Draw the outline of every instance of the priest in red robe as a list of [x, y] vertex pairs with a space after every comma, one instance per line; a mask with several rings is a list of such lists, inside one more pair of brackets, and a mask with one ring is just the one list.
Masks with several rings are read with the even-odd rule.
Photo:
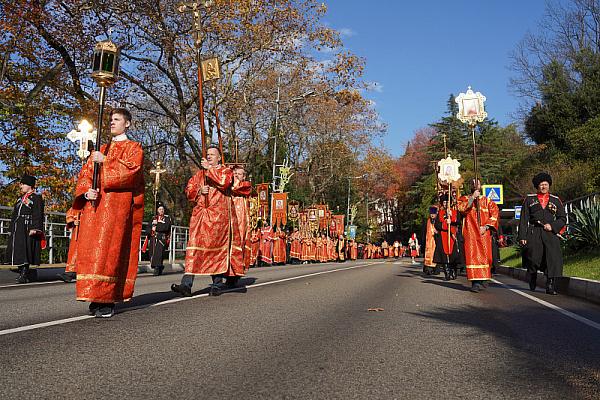
[[195, 174], [189, 181], [186, 188], [187, 199], [195, 203], [190, 221], [189, 239], [187, 244], [185, 262], [185, 271], [180, 285], [175, 284], [171, 285], [171, 290], [184, 296], [191, 296], [191, 290], [195, 275], [210, 275], [212, 279], [210, 295], [217, 296], [227, 287], [222, 278], [235, 279], [244, 275], [245, 271], [243, 257], [242, 240], [232, 198], [232, 190], [234, 182], [233, 171], [228, 167], [221, 165], [221, 155], [217, 146], [211, 145], [207, 151], [207, 157], [202, 159], [201, 163], [202, 169]]
[[[249, 269], [251, 262], [250, 224], [250, 218], [249, 197], [252, 191], [252, 186], [250, 182], [246, 180], [246, 172], [243, 166], [237, 165], [233, 167], [234, 181], [232, 191], [232, 197], [240, 233], [241, 239], [243, 246], [243, 256], [245, 272]], [[231, 286], [236, 286], [239, 277], [231, 277], [226, 282]]]
[[[75, 262], [77, 300], [90, 302], [89, 311], [98, 318], [108, 318], [114, 316], [114, 303], [130, 300], [133, 294], [137, 272], [144, 202], [143, 153], [141, 145], [129, 139], [126, 133], [131, 123], [131, 115], [127, 109], [112, 109], [110, 127], [112, 139], [108, 145], [103, 145], [100, 151], [93, 152], [79, 174], [76, 189], [73, 214], [81, 210]], [[94, 163], [99, 164], [98, 189], [92, 188]]]
[[292, 264], [297, 264], [301, 257], [302, 253], [301, 236], [299, 231], [297, 227], [294, 227], [294, 230], [289, 239], [291, 243], [290, 248], [290, 258]]
[[464, 255], [466, 264], [467, 278], [472, 284], [471, 291], [478, 292], [487, 285], [487, 281], [491, 280], [491, 268], [493, 260], [492, 253], [492, 243], [491, 230], [497, 230], [499, 221], [499, 210], [496, 204], [486, 197], [481, 195], [481, 185], [479, 181], [473, 181], [473, 188], [470, 196], [462, 196], [458, 201], [458, 209], [464, 216], [463, 226], [464, 248]]

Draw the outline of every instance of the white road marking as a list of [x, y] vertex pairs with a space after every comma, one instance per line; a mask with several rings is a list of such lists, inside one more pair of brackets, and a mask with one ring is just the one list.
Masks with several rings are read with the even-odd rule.
[[[53, 326], [65, 324], [84, 320], [94, 318], [94, 316], [86, 315], [41, 323], [3, 330], [0, 330], [0, 336]], [[361, 264], [355, 266], [324, 271], [288, 278], [251, 285], [246, 287], [247, 290], [255, 288], [309, 277], [360, 268], [377, 264], [382, 264], [377, 262], [373, 262], [369, 263]], [[134, 307], [124, 310], [119, 313], [151, 307], [155, 307], [179, 302], [192, 300], [203, 297], [208, 297], [208, 292], [190, 297], [180, 297], [145, 306]], [[224, 292], [240, 290], [239, 288], [222, 291]]]
[[529, 294], [517, 289], [511, 288], [505, 284], [493, 278], [492, 281], [513, 292], [531, 300], [539, 304], [556, 311], [564, 315], [580, 322], [590, 327], [600, 330], [600, 323], [591, 320], [567, 310]]

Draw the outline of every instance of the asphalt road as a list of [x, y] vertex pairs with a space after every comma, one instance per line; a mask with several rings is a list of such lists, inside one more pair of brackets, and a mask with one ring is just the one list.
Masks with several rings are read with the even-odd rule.
[[[251, 270], [245, 279], [246, 289], [211, 298], [204, 295], [208, 279], [196, 279], [196, 298], [180, 300], [168, 291], [171, 283], [179, 281], [181, 274], [138, 278], [135, 299], [119, 307], [117, 316], [107, 320], [83, 318], [88, 304], [74, 301], [74, 284], [43, 284], [0, 289], [0, 399], [206, 399], [599, 399], [600, 390], [600, 306], [563, 296], [547, 296], [541, 291], [528, 299], [524, 283], [504, 277], [480, 294], [469, 293], [464, 276], [449, 283], [438, 277], [423, 277], [419, 268], [404, 262], [358, 262], [352, 263], [274, 267]], [[30, 325], [54, 321], [56, 325], [31, 329]], [[538, 303], [535, 299], [550, 302], [554, 308]], [[65, 318], [75, 318], [73, 322], [63, 323]]]

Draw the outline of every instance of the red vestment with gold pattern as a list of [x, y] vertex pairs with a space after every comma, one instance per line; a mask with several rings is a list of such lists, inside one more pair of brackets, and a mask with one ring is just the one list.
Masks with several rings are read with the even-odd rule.
[[[472, 281], [481, 280], [491, 280], [492, 250], [492, 241], [490, 229], [498, 230], [498, 226], [499, 210], [496, 204], [485, 196], [480, 196], [478, 200], [480, 212], [480, 222], [478, 222], [477, 212], [475, 202], [469, 206], [468, 201], [468, 196], [462, 196], [458, 202], [458, 209], [465, 217], [463, 221], [464, 253], [468, 280]], [[480, 232], [480, 226], [488, 226], [489, 228], [482, 236]]]
[[106, 156], [99, 168], [99, 196], [94, 202], [86, 201], [84, 195], [92, 187], [93, 173], [93, 163], [90, 157], [79, 174], [75, 192], [74, 211], [81, 211], [76, 253], [71, 256], [75, 258], [75, 270], [77, 274], [76, 289], [76, 300], [104, 303], [111, 303], [129, 300], [133, 296], [134, 286], [137, 275], [144, 202], [143, 151], [139, 143], [128, 140], [111, 142], [109, 146], [103, 145], [100, 151]]
[[274, 233], [273, 248], [273, 263], [285, 263], [287, 258], [286, 245], [286, 236], [285, 232], [279, 231]]
[[255, 265], [257, 260], [258, 255], [260, 250], [260, 230], [253, 230], [250, 236], [250, 265]]
[[435, 267], [436, 265], [433, 260], [436, 245], [434, 236], [436, 231], [432, 219], [428, 217], [427, 219], [426, 228], [425, 253], [424, 251], [424, 265], [428, 267]]
[[[233, 173], [231, 169], [221, 165], [198, 171], [189, 181], [186, 188], [187, 199], [195, 203], [190, 221], [189, 239], [186, 250], [185, 265], [185, 274], [198, 275], [208, 275], [243, 276], [245, 272], [242, 243], [236, 214], [231, 193], [233, 182]], [[202, 186], [209, 186], [209, 193], [205, 195], [201, 194]]]
[[72, 207], [67, 211], [66, 216], [66, 228], [70, 231], [71, 235], [70, 239], [66, 265], [65, 272], [76, 272], [77, 248], [77, 244], [79, 233], [79, 226], [81, 214], [81, 207], [77, 207], [80, 209], [76, 210]]
[[261, 261], [271, 265], [273, 261], [272, 257], [273, 251], [273, 246], [274, 234], [273, 230], [271, 226], [268, 226], [261, 229], [260, 252]]
[[251, 248], [249, 228], [250, 222], [249, 200], [248, 198], [252, 191], [252, 186], [250, 182], [246, 181], [242, 181], [240, 182], [234, 182], [232, 190], [232, 197], [240, 234], [243, 251], [243, 258], [246, 272], [251, 264]]
[[296, 231], [296, 232], [292, 233], [290, 237], [291, 242], [290, 251], [290, 258], [300, 259], [301, 257], [302, 249], [300, 233]]

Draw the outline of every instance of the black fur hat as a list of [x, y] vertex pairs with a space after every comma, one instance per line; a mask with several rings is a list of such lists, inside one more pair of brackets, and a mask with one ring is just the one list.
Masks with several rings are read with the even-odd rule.
[[36, 183], [36, 178], [30, 175], [24, 174], [20, 180], [20, 184], [21, 183], [31, 186], [32, 188], [35, 187]]
[[542, 172], [533, 177], [532, 182], [535, 189], [538, 189], [539, 185], [543, 182], [548, 182], [551, 187], [552, 183], [552, 179], [550, 175], [548, 173]]

